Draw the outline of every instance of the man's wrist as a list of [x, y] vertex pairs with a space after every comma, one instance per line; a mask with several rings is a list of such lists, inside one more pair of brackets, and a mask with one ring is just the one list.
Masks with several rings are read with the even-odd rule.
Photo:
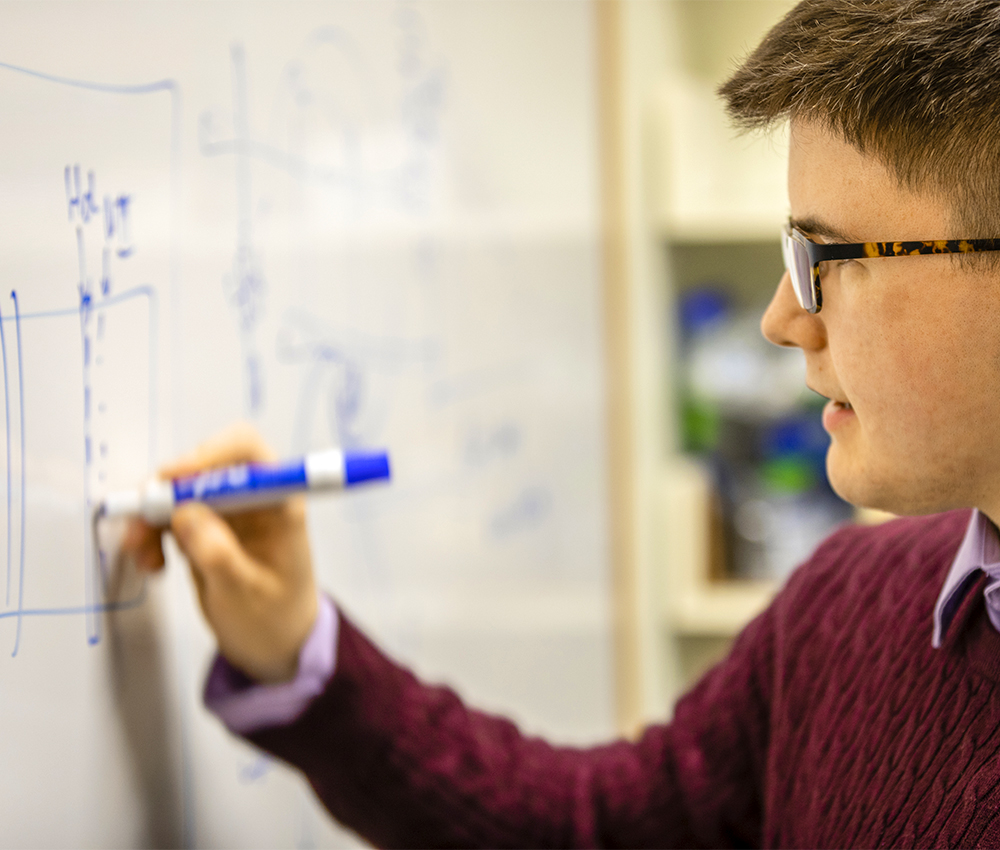
[[287, 725], [302, 714], [312, 700], [324, 690], [335, 670], [339, 617], [332, 600], [322, 594], [318, 599], [318, 609], [315, 622], [299, 653], [297, 674], [293, 680], [270, 685], [255, 682], [219, 655], [215, 658], [204, 688], [204, 701], [209, 710], [216, 714], [232, 732], [244, 735], [269, 726]]

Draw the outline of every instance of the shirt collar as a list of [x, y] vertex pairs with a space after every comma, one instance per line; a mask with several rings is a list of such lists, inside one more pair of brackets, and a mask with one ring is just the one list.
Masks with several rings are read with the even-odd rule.
[[943, 636], [965, 596], [981, 570], [988, 574], [990, 580], [984, 589], [987, 611], [993, 626], [1000, 632], [1000, 535], [995, 525], [979, 511], [974, 510], [962, 543], [956, 555], [935, 606], [932, 645], [936, 648], [940, 647]]

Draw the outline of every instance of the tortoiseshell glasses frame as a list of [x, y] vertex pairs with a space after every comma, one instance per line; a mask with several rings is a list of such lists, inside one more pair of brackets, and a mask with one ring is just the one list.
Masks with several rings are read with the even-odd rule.
[[891, 242], [839, 243], [822, 244], [811, 241], [802, 231], [785, 223], [782, 234], [782, 248], [785, 266], [789, 273], [796, 296], [803, 309], [812, 314], [818, 313], [822, 306], [822, 293], [820, 277], [820, 265], [823, 261], [853, 259], [867, 259], [885, 257], [900, 257], [924, 254], [946, 254], [1000, 251], [1000, 239], [975, 239]]

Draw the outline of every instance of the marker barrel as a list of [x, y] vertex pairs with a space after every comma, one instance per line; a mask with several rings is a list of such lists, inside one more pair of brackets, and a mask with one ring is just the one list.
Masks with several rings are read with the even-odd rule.
[[247, 464], [213, 470], [173, 480], [152, 480], [143, 489], [109, 494], [99, 509], [104, 516], [140, 516], [155, 526], [167, 524], [174, 508], [188, 501], [201, 501], [222, 512], [233, 512], [253, 507], [278, 503], [294, 493], [340, 489], [371, 481], [385, 480], [390, 477], [389, 458], [385, 451], [351, 452], [332, 449], [307, 455], [303, 458], [273, 464]]

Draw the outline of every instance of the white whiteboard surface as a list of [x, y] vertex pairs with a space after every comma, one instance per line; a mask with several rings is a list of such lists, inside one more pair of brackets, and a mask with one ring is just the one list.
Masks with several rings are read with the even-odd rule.
[[351, 3], [2, 3], [0, 34], [0, 348], [4, 393], [0, 446], [0, 748], [0, 842], [5, 846], [355, 846], [357, 839], [331, 822], [300, 777], [233, 738], [201, 707], [200, 690], [212, 651], [184, 566], [173, 550], [165, 577], [144, 583], [89, 544], [88, 506], [110, 487], [128, 485], [237, 418], [249, 419], [285, 455], [331, 445], [389, 447], [393, 462], [392, 486], [310, 503], [310, 522], [319, 581], [382, 646], [429, 678], [450, 683], [477, 705], [510, 714], [529, 730], [571, 742], [593, 741], [613, 733], [598, 220], [596, 80], [593, 9], [585, 2], [366, 2]]

